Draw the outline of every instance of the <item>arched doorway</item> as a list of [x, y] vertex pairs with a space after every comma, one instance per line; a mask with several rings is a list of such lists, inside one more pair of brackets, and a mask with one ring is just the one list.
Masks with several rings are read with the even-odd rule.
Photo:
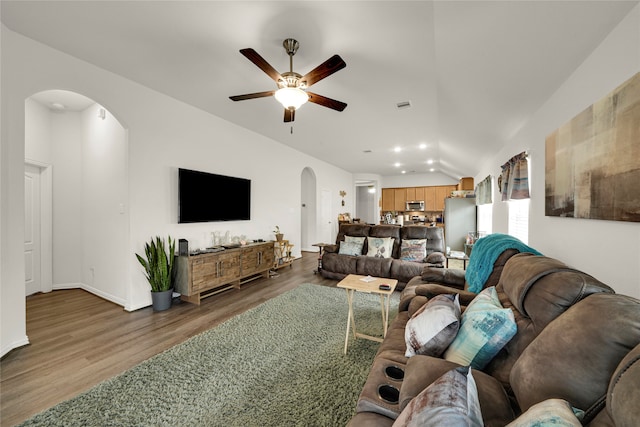
[[[127, 304], [128, 264], [127, 258], [129, 235], [128, 200], [128, 132], [113, 115], [93, 100], [77, 93], [61, 90], [48, 90], [33, 95], [25, 100], [25, 191], [31, 191], [30, 197], [46, 201], [39, 207], [50, 211], [32, 215], [33, 229], [50, 230], [44, 233], [45, 238], [33, 246], [41, 249], [40, 270], [41, 286], [32, 286], [28, 292], [46, 292], [53, 289], [81, 288], [123, 306]], [[39, 171], [49, 173], [51, 182], [50, 193], [36, 196], [35, 183]], [[31, 256], [25, 244], [25, 261]], [[25, 243], [29, 240], [25, 229]]]

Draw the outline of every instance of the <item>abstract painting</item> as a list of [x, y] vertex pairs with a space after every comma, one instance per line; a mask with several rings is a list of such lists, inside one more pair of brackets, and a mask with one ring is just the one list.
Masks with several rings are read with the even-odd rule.
[[608, 220], [640, 222], [640, 73], [637, 73], [606, 96], [583, 111], [570, 121], [547, 136], [545, 150], [545, 216], [553, 216]]

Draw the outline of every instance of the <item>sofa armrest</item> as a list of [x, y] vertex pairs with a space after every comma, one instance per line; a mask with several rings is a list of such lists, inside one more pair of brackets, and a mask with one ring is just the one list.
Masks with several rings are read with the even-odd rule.
[[464, 289], [465, 285], [465, 270], [442, 268], [436, 268], [428, 266], [425, 266], [422, 271], [422, 282], [441, 284], [461, 289]]
[[445, 294], [459, 294], [459, 301], [461, 306], [466, 306], [478, 295], [466, 290], [459, 289], [452, 287], [428, 283], [430, 284], [425, 284], [416, 286], [415, 291], [416, 296], [424, 296], [430, 299], [438, 295]]
[[323, 252], [326, 253], [337, 253], [339, 249], [339, 246], [336, 244], [331, 244], [333, 245], [328, 245], [323, 248]]

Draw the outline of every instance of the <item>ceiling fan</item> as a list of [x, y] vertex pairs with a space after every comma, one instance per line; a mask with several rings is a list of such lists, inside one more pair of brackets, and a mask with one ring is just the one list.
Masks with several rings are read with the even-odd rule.
[[293, 38], [284, 39], [283, 46], [290, 58], [290, 71], [280, 74], [252, 48], [241, 49], [240, 53], [257, 66], [276, 82], [279, 89], [275, 90], [234, 96], [230, 96], [231, 100], [236, 101], [273, 96], [284, 106], [284, 122], [293, 122], [295, 117], [295, 111], [307, 101], [342, 112], [347, 107], [346, 103], [329, 98], [307, 91], [310, 86], [340, 70], [346, 67], [346, 64], [339, 55], [335, 55], [303, 76], [293, 71], [293, 58], [299, 47], [299, 42]]

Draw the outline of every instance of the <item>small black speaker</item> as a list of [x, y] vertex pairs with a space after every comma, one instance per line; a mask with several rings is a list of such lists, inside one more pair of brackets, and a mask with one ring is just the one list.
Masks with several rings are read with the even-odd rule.
[[179, 255], [182, 256], [188, 256], [189, 254], [189, 248], [188, 241], [185, 239], [179, 239]]

